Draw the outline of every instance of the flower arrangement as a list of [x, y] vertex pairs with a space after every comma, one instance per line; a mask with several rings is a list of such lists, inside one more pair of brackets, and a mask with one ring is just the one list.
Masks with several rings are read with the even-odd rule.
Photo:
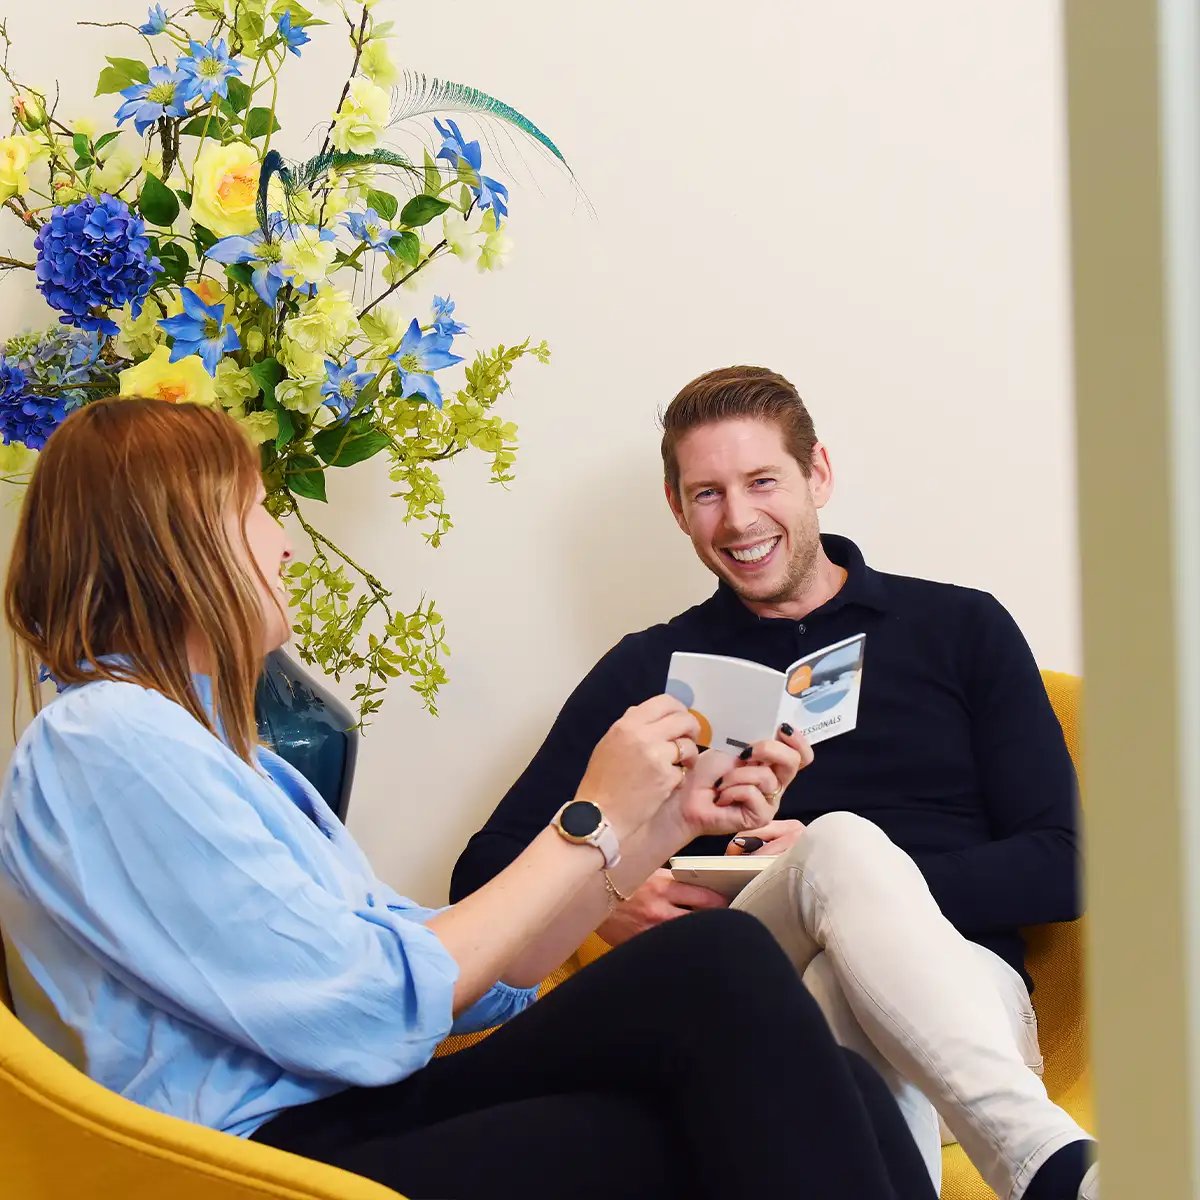
[[481, 145], [448, 116], [420, 122], [427, 141], [420, 163], [388, 142], [393, 133], [435, 113], [463, 113], [512, 126], [561, 164], [562, 155], [547, 136], [509, 106], [472, 88], [396, 71], [389, 52], [392, 23], [377, 20], [378, 0], [334, 0], [348, 28], [350, 67], [318, 152], [303, 161], [287, 162], [277, 150], [279, 83], [324, 21], [293, 0], [192, 0], [172, 13], [155, 3], [141, 25], [116, 21], [139, 36], [143, 57], [107, 57], [95, 94], [117, 98], [110, 129], [86, 120], [64, 121], [45, 92], [20, 80], [8, 64], [11, 41], [3, 23], [1, 75], [13, 91], [13, 132], [0, 140], [0, 203], [32, 233], [33, 260], [0, 255], [0, 269], [34, 271], [38, 291], [60, 322], [44, 331], [9, 338], [0, 354], [0, 478], [20, 483], [33, 456], [70, 411], [96, 397], [116, 394], [222, 406], [259, 448], [270, 511], [296, 519], [312, 550], [291, 566], [289, 584], [299, 655], [336, 678], [351, 678], [361, 721], [379, 708], [387, 681], [403, 674], [433, 713], [447, 651], [441, 617], [431, 600], [406, 613], [374, 574], [350, 558], [313, 523], [307, 503], [326, 501], [326, 475], [384, 454], [404, 522], [422, 523], [426, 540], [436, 547], [451, 527], [438, 465], [471, 448], [490, 458], [491, 479], [503, 485], [512, 479], [517, 428], [495, 411], [521, 358], [548, 362], [548, 349], [529, 340], [464, 355], [454, 300], [435, 296], [431, 310], [411, 313], [413, 279], [437, 259], [450, 255], [487, 273], [501, 266], [508, 252], [508, 188], [487, 174]]

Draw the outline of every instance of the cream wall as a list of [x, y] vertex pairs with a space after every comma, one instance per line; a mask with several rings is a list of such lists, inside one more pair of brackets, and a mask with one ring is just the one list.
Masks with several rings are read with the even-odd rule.
[[[522, 426], [518, 480], [507, 495], [488, 485], [480, 462], [458, 462], [445, 475], [457, 527], [437, 552], [400, 524], [381, 470], [336, 480], [325, 526], [411, 604], [425, 589], [446, 613], [454, 654], [439, 721], [398, 688], [365, 740], [350, 823], [386, 878], [425, 901], [441, 900], [454, 856], [533, 752], [570, 688], [616, 638], [704, 598], [711, 585], [661, 503], [654, 412], [699, 371], [736, 361], [768, 363], [792, 377], [808, 400], [840, 475], [825, 527], [855, 536], [876, 566], [989, 588], [1008, 605], [1046, 666], [1079, 669], [1060, 11], [1044, 1], [824, 4], [815, 0], [567, 5], [547, 0], [501, 5], [459, 0], [396, 49], [402, 62], [491, 90], [529, 114], [563, 146], [596, 215], [547, 171], [525, 172], [509, 147], [517, 255], [505, 273], [483, 279], [450, 265], [430, 282], [452, 293], [482, 343], [534, 334], [553, 343], [553, 366], [523, 368], [507, 410]], [[62, 80], [64, 112], [107, 107], [87, 99], [99, 52], [134, 52], [117, 30], [58, 33], [30, 14], [8, 19], [28, 73]], [[305, 131], [335, 99], [347, 56], [333, 28], [305, 54], [310, 70], [288, 131]], [[0, 287], [0, 329], [15, 330], [43, 313], [11, 277]], [[97, 12], [86, 0], [53, 0], [60, 30]], [[141, 4], [108, 2], [105, 17], [141, 16]], [[25, 249], [10, 220], [0, 246]], [[402, 22], [410, 6], [380, 0]]]

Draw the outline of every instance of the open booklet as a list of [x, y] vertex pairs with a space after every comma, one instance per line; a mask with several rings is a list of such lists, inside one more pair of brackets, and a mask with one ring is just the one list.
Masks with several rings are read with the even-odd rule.
[[812, 744], [855, 729], [863, 667], [865, 634], [857, 634], [801, 658], [783, 672], [741, 658], [676, 651], [672, 656], [665, 690], [686, 705], [700, 722], [699, 745], [735, 752], [755, 742], [773, 737], [781, 724], [788, 723]]

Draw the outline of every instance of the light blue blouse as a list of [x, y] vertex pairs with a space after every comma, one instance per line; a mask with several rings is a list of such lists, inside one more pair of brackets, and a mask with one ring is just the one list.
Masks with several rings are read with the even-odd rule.
[[[13, 754], [0, 799], [0, 914], [17, 1014], [45, 1043], [100, 1083], [151, 1108], [244, 1137], [279, 1111], [355, 1086], [381, 1085], [402, 1079], [426, 1064], [442, 1037], [502, 1022], [531, 1003], [535, 993], [497, 984], [455, 1022], [451, 1015], [457, 963], [424, 923], [434, 912], [399, 896], [375, 876], [361, 850], [311, 786], [276, 754], [260, 749], [257, 772], [172, 700], [133, 684], [101, 681], [67, 689], [32, 721]], [[196, 679], [208, 704], [208, 680]]]

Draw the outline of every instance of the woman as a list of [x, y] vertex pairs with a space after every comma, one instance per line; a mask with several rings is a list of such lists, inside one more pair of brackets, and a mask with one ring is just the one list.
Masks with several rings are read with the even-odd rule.
[[[5, 593], [7, 617], [35, 663], [45, 665], [63, 693], [33, 720], [13, 755], [0, 804], [0, 910], [18, 1014], [46, 1042], [100, 1082], [149, 1107], [341, 1166], [415, 1196], [530, 1196], [568, 1187], [576, 1197], [852, 1196], [864, 1200], [932, 1196], [916, 1151], [879, 1080], [839, 1051], [772, 938], [750, 918], [720, 912], [673, 923], [615, 951], [529, 1009], [536, 985], [654, 868], [697, 834], [732, 834], [767, 823], [782, 789], [812, 754], [789, 730], [740, 761], [711, 753], [696, 758], [694, 718], [666, 695], [629, 710], [597, 746], [573, 804], [503, 874], [456, 906], [436, 912], [413, 905], [376, 878], [358, 847], [303, 778], [254, 740], [253, 692], [263, 656], [289, 636], [279, 574], [290, 554], [285, 533], [265, 510], [257, 458], [234, 424], [214, 410], [138, 400], [99, 401], [70, 416], [42, 451], [22, 512]], [[443, 1036], [512, 1019], [478, 1047], [430, 1061]]]

